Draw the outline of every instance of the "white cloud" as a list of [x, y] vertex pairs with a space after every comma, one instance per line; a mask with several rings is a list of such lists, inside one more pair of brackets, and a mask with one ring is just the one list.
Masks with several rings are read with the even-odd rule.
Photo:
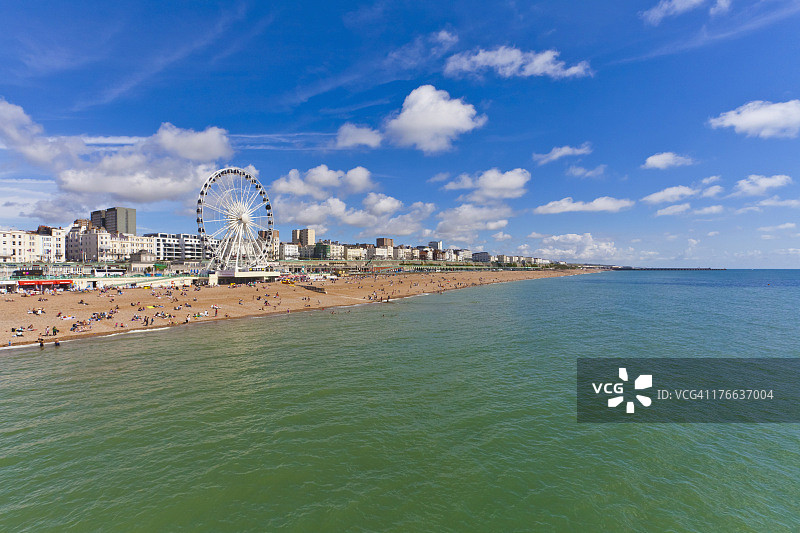
[[684, 198], [696, 195], [700, 191], [684, 186], [673, 186], [651, 194], [641, 199], [643, 201], [650, 204], [665, 203], [672, 203], [680, 201]]
[[704, 185], [709, 185], [718, 181], [722, 178], [721, 177], [717, 175], [713, 176], [712, 176], [702, 179], [701, 182]]
[[721, 233], [718, 231], [712, 231], [707, 233], [707, 236], [710, 237], [718, 236]]
[[503, 172], [496, 168], [492, 168], [473, 178], [467, 175], [461, 175], [444, 186], [445, 190], [466, 189], [475, 189], [466, 198], [473, 202], [489, 202], [507, 199], [519, 198], [525, 194], [526, 190], [525, 186], [530, 179], [530, 174], [526, 169], [518, 168]]
[[368, 127], [364, 127], [349, 123], [346, 123], [339, 128], [337, 133], [336, 144], [336, 148], [349, 148], [361, 146], [376, 148], [381, 145], [382, 136], [379, 132]]
[[688, 240], [687, 238], [687, 242], [690, 247], [694, 247], [698, 245], [700, 242], [700, 240], [696, 239], [689, 238]]
[[568, 197], [539, 206], [534, 209], [534, 214], [556, 214], [568, 212], [617, 212], [623, 209], [633, 206], [635, 202], [628, 199], [618, 199], [606, 196], [597, 198], [590, 202], [585, 202], [581, 201], [575, 202], [572, 197]]
[[723, 213], [724, 209], [722, 205], [714, 205], [694, 210], [693, 213], [696, 214], [701, 215], [718, 214]]
[[[800, 208], [800, 199], [788, 199], [782, 200], [777, 196], [773, 196], [773, 197], [759, 201], [757, 205], [765, 207], [783, 207]], [[752, 209], [758, 210], [758, 207]]]
[[750, 212], [760, 212], [763, 210], [759, 207], [753, 206], [748, 206], [750, 207], [746, 207], [738, 209], [733, 213], [736, 214], [744, 214]]
[[761, 235], [761, 239], [764, 240], [774, 240], [778, 238], [778, 237], [774, 235], [764, 234], [765, 235]]
[[[642, 18], [648, 23], [655, 26], [660, 24], [663, 19], [668, 17], [677, 16], [698, 8], [708, 3], [708, 0], [660, 0], [657, 5], [641, 13]], [[709, 10], [709, 14], [713, 16], [728, 12], [730, 5], [730, 0], [715, 0]]]
[[793, 229], [797, 227], [796, 223], [786, 223], [778, 225], [762, 227], [758, 228], [758, 231], [765, 232], [772, 232], [784, 230]]
[[493, 238], [497, 241], [504, 241], [512, 238], [513, 237], [509, 234], [508, 234], [501, 231], [492, 235], [492, 239]]
[[20, 155], [32, 164], [54, 175], [58, 195], [46, 200], [40, 200], [28, 214], [42, 218], [53, 217], [49, 221], [62, 221], [75, 214], [109, 203], [143, 203], [167, 200], [180, 202], [189, 200], [195, 196], [203, 181], [217, 168], [216, 159], [228, 157], [232, 153], [226, 132], [220, 128], [210, 127], [200, 132], [180, 128], [165, 122], [153, 136], [126, 139], [134, 142], [127, 144], [117, 137], [114, 150], [88, 143], [101, 139], [85, 137], [46, 136], [42, 127], [31, 119], [20, 106], [0, 100], [0, 140], [9, 150]]
[[403, 204], [401, 201], [393, 197], [378, 193], [370, 192], [364, 199], [362, 202], [366, 209], [371, 213], [378, 216], [391, 214], [402, 208]]
[[398, 215], [387, 220], [380, 222], [373, 228], [368, 228], [369, 236], [373, 236], [377, 234], [405, 236], [422, 232], [424, 221], [435, 211], [435, 205], [432, 203], [416, 202], [410, 206], [410, 211], [404, 214]]
[[690, 203], [684, 203], [682, 204], [678, 204], [666, 207], [657, 211], [655, 216], [661, 216], [676, 215], [685, 212], [690, 209]]
[[756, 196], [765, 195], [768, 190], [785, 186], [792, 183], [792, 179], [786, 175], [775, 175], [771, 176], [755, 175], [750, 175], [748, 178], [737, 181], [734, 195], [741, 196]]
[[534, 231], [527, 235], [527, 238], [532, 239], [539, 239], [549, 237], [550, 235], [537, 232]]
[[598, 177], [604, 174], [606, 168], [606, 164], [601, 164], [593, 169], [589, 169], [579, 166], [570, 166], [567, 171], [567, 175], [578, 177], [585, 177], [589, 178]]
[[694, 160], [688, 157], [678, 155], [673, 152], [663, 152], [661, 153], [657, 153], [648, 157], [642, 167], [645, 169], [666, 169], [671, 167], [691, 165], [694, 164]]
[[370, 171], [363, 167], [359, 166], [347, 171], [342, 180], [346, 187], [350, 192], [359, 193], [370, 189], [376, 186], [371, 180], [371, 175]]
[[590, 142], [584, 142], [580, 147], [574, 147], [567, 145], [559, 147], [554, 147], [546, 154], [542, 154], [534, 153], [532, 157], [540, 165], [555, 161], [563, 157], [585, 155], [592, 154], [592, 148]]
[[542, 248], [537, 250], [537, 255], [558, 260], [578, 261], [604, 261], [612, 259], [618, 255], [618, 251], [613, 240], [596, 240], [590, 232], [582, 234], [572, 234], [556, 235], [545, 238], [542, 242]]
[[441, 219], [436, 229], [436, 234], [449, 239], [461, 242], [470, 242], [476, 239], [478, 231], [487, 230], [498, 230], [507, 226], [511, 211], [509, 207], [503, 205], [488, 207], [466, 203], [439, 213], [437, 217]]
[[192, 161], [212, 161], [230, 157], [233, 153], [226, 131], [217, 127], [209, 127], [201, 132], [196, 132], [192, 130], [181, 129], [169, 123], [163, 123], [155, 136], [155, 141], [169, 153]]
[[445, 75], [456, 76], [462, 73], [477, 73], [487, 69], [493, 70], [500, 76], [505, 78], [516, 77], [545, 76], [555, 79], [590, 76], [593, 74], [587, 61], [582, 61], [568, 68], [565, 62], [558, 59], [560, 53], [555, 50], [548, 50], [541, 52], [524, 52], [516, 48], [506, 46], [502, 46], [492, 50], [486, 50], [480, 49], [473, 52], [465, 52], [457, 54], [448, 58], [445, 68]]
[[786, 138], [795, 138], [800, 130], [800, 100], [795, 99], [785, 102], [774, 103], [766, 101], [752, 101], [733, 110], [725, 112], [715, 118], [709, 119], [709, 125], [713, 128], [733, 127], [737, 133], [743, 133], [749, 136], [757, 136], [763, 138], [781, 137]]
[[446, 172], [441, 172], [434, 175], [434, 176], [427, 180], [428, 183], [435, 183], [445, 181], [450, 178], [450, 173]]
[[307, 171], [302, 178], [297, 168], [290, 170], [288, 174], [274, 181], [270, 186], [270, 190], [277, 194], [287, 194], [297, 196], [310, 196], [318, 200], [323, 200], [331, 196], [334, 189], [340, 189], [340, 192], [346, 192], [360, 193], [376, 186], [371, 180], [371, 173], [363, 167], [356, 167], [346, 172], [339, 170], [330, 169], [327, 165], [322, 164]]
[[427, 154], [443, 151], [451, 148], [453, 140], [460, 135], [471, 131], [484, 125], [487, 119], [485, 115], [478, 115], [473, 105], [464, 103], [461, 99], [451, 99], [446, 91], [436, 89], [431, 85], [423, 85], [412, 91], [406, 98], [399, 114], [386, 123], [386, 133], [400, 146], [414, 146]]
[[710, 197], [714, 197], [720, 194], [724, 191], [724, 188], [718, 185], [714, 185], [707, 188], [703, 191], [702, 196], [707, 198]]

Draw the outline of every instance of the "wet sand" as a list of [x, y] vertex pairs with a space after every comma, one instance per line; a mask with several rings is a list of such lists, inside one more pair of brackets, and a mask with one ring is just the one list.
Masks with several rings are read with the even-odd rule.
[[[589, 273], [585, 270], [547, 271], [449, 272], [359, 276], [291, 285], [280, 283], [259, 283], [248, 285], [165, 289], [113, 289], [28, 296], [9, 294], [0, 296], [0, 326], [2, 347], [38, 343], [40, 338], [47, 345], [64, 340], [207, 321], [303, 311], [384, 301], [425, 293], [432, 293], [494, 283]], [[307, 289], [308, 285], [324, 289], [325, 294]], [[11, 329], [23, 328], [20, 337]], [[57, 329], [57, 335], [52, 335], [53, 326]], [[43, 310], [38, 314], [32, 311]]]

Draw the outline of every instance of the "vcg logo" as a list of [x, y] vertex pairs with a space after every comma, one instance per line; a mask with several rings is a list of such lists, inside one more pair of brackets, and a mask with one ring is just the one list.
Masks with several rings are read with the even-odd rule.
[[[628, 382], [628, 376], [626, 368], [619, 368], [619, 378], [623, 382], [611, 383], [591, 383], [596, 395], [602, 392], [608, 395], [616, 395], [608, 400], [608, 408], [614, 408], [620, 405], [624, 400], [624, 382]], [[634, 382], [634, 390], [640, 390], [647, 389], [652, 387], [652, 375], [639, 375]], [[651, 406], [652, 400], [648, 396], [636, 394], [636, 398], [642, 406], [647, 407]], [[634, 401], [626, 401], [626, 413], [634, 413], [635, 405]]]

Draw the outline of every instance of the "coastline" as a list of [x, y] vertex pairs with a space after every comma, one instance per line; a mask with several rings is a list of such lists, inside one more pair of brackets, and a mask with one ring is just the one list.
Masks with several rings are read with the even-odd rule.
[[[257, 283], [253, 285], [151, 289], [143, 288], [99, 291], [67, 292], [24, 297], [18, 294], [5, 295], [0, 302], [0, 329], [3, 333], [1, 349], [35, 346], [41, 337], [45, 346], [52, 346], [56, 340], [60, 342], [96, 337], [157, 330], [202, 322], [344, 308], [490, 284], [592, 273], [596, 270], [562, 270], [556, 271], [441, 272], [364, 275], [302, 284], [324, 289], [324, 294], [301, 286], [278, 283]], [[16, 336], [12, 329], [22, 328], [22, 336]], [[54, 336], [49, 334], [54, 325], [59, 332]], [[44, 313], [34, 314], [35, 309], [42, 309]], [[147, 316], [149, 325], [142, 324]]]

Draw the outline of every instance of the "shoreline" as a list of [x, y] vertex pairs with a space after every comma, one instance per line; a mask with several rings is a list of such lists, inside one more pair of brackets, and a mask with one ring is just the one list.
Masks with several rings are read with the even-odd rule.
[[[6, 295], [0, 303], [0, 326], [5, 335], [1, 350], [36, 346], [42, 338], [45, 347], [53, 345], [56, 339], [60, 342], [159, 330], [205, 322], [242, 318], [264, 317], [350, 307], [374, 303], [385, 303], [411, 297], [498, 283], [578, 275], [598, 272], [594, 270], [565, 270], [561, 271], [530, 271], [406, 273], [354, 276], [332, 281], [316, 281], [310, 284], [324, 289], [326, 293], [318, 293], [300, 286], [275, 283], [194, 288], [131, 289], [58, 293], [24, 297], [18, 294]], [[54, 326], [59, 330], [56, 336], [43, 334]], [[21, 337], [15, 337], [11, 329], [23, 328]], [[150, 321], [146, 327], [141, 324], [145, 315]], [[42, 314], [32, 314], [34, 309], [43, 309]], [[78, 323], [85, 324], [70, 331]], [[25, 325], [34, 326], [31, 331]]]

